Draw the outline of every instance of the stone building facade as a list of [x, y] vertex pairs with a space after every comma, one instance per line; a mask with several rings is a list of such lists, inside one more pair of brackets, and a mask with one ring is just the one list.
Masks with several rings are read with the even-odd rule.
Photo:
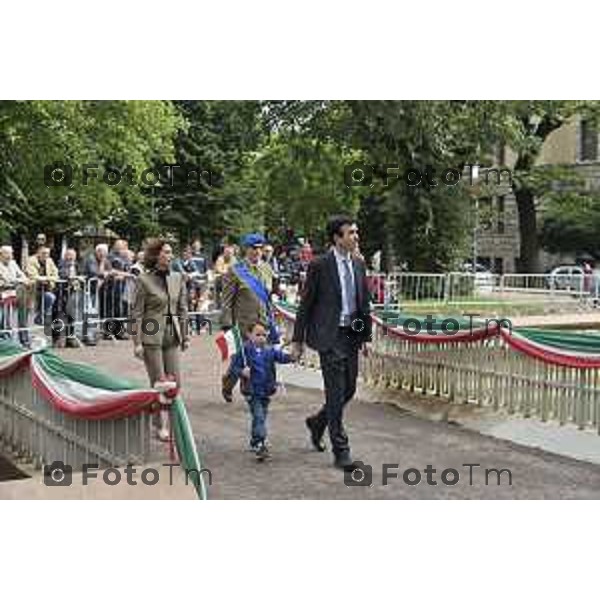
[[[477, 257], [478, 262], [498, 273], [516, 272], [520, 250], [517, 208], [514, 196], [508, 187], [493, 197], [479, 199], [477, 211], [479, 215], [473, 234], [474, 253]], [[600, 190], [600, 149], [598, 131], [579, 117], [575, 117], [550, 134], [543, 144], [537, 165], [571, 165], [583, 178], [588, 189]], [[553, 255], [542, 251], [540, 261], [543, 271], [559, 264], [573, 263], [576, 257], [567, 255]], [[511, 169], [517, 157], [508, 147], [498, 152], [494, 166], [502, 165]], [[543, 201], [540, 208], [543, 212]]]

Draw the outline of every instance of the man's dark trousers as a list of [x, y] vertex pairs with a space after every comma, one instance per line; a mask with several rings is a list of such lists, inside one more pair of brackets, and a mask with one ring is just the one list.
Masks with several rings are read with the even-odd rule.
[[326, 401], [320, 411], [311, 419], [320, 435], [324, 432], [328, 425], [333, 454], [337, 457], [348, 454], [350, 450], [349, 443], [343, 424], [343, 412], [345, 405], [354, 397], [358, 372], [358, 345], [352, 337], [352, 330], [340, 327], [337, 332], [335, 344], [329, 351], [319, 352], [321, 368], [324, 382]]

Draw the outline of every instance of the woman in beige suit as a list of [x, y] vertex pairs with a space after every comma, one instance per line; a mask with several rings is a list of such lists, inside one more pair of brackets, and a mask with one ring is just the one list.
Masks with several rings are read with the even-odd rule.
[[[171, 272], [172, 248], [165, 240], [149, 240], [145, 250], [144, 261], [145, 272], [137, 277], [132, 317], [135, 321], [133, 328], [134, 355], [144, 360], [151, 386], [166, 374], [174, 375], [180, 386], [179, 354], [189, 346], [187, 308], [188, 304], [187, 289], [182, 274]], [[165, 412], [161, 412], [158, 427], [158, 437], [163, 440], [169, 437], [168, 423]]]

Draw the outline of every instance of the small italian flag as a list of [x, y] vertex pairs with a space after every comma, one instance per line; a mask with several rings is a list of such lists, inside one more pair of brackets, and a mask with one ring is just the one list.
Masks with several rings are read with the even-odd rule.
[[219, 332], [215, 338], [215, 342], [221, 354], [222, 360], [225, 361], [229, 359], [232, 355], [243, 351], [243, 342], [241, 334], [237, 325], [235, 325], [226, 332]]

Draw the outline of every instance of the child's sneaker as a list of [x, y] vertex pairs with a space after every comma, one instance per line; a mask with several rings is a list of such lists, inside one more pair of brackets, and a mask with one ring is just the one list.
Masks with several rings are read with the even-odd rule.
[[257, 460], [262, 462], [263, 461], [270, 458], [270, 455], [269, 450], [267, 446], [264, 442], [261, 442], [258, 446], [256, 452], [256, 456]]

